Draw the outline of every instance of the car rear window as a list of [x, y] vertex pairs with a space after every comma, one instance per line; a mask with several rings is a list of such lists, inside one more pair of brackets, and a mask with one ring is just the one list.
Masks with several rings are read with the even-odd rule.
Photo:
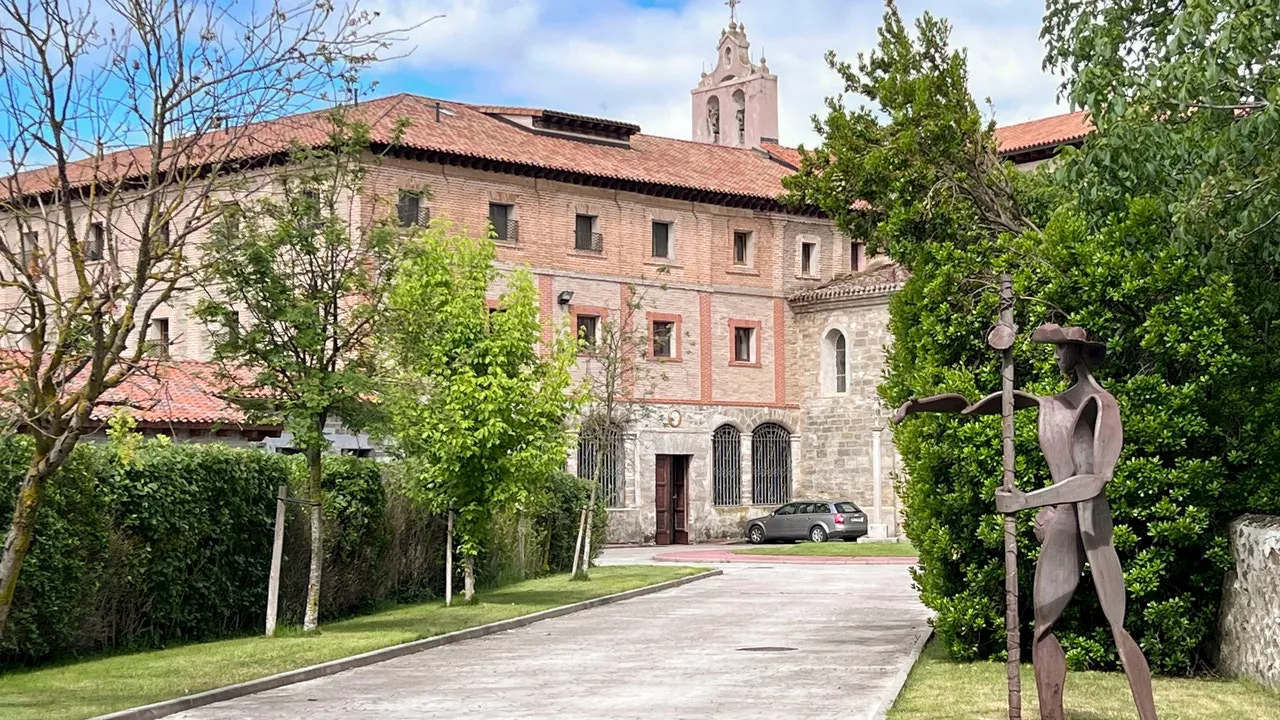
[[860, 512], [860, 509], [852, 503], [844, 502], [835, 504], [839, 513], [853, 513]]

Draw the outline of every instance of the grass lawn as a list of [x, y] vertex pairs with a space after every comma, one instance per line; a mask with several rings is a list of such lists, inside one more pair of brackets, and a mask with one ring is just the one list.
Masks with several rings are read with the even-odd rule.
[[303, 636], [298, 629], [282, 629], [276, 638], [246, 637], [73, 662], [27, 671], [9, 672], [0, 677], [0, 716], [8, 720], [83, 718], [215, 688], [390, 646], [704, 572], [704, 568], [673, 566], [605, 566], [592, 569], [590, 582], [570, 582], [567, 574], [541, 578], [478, 592], [478, 604], [444, 607], [441, 601], [395, 607], [386, 611], [322, 625], [319, 635]]
[[905, 542], [895, 543], [863, 543], [838, 541], [819, 543], [806, 542], [790, 545], [761, 546], [733, 550], [734, 554], [753, 555], [814, 556], [863, 557], [916, 556], [916, 551], [913, 545]]
[[[1006, 703], [1007, 691], [1005, 664], [997, 662], [956, 663], [947, 660], [941, 646], [931, 641], [912, 671], [903, 692], [888, 714], [889, 720], [1002, 720], [1007, 717]], [[1207, 678], [1158, 678], [1154, 678], [1154, 695], [1160, 720], [1259, 720], [1280, 718], [1280, 694], [1248, 682]], [[1065, 709], [1068, 720], [1130, 720], [1137, 717], [1125, 676], [1121, 673], [1087, 672], [1069, 672], [1065, 692]], [[1023, 718], [1039, 717], [1032, 667], [1025, 663], [1022, 667]]]

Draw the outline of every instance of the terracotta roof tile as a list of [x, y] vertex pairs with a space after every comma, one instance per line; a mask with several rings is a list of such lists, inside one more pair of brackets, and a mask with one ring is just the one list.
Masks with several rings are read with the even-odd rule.
[[791, 303], [799, 305], [853, 297], [885, 294], [901, 289], [909, 275], [905, 269], [889, 261], [887, 257], [879, 256], [870, 261], [866, 269], [841, 275], [816, 287], [804, 290], [794, 294], [789, 298]]
[[1007, 154], [1059, 145], [1083, 139], [1094, 130], [1087, 110], [1076, 112], [1000, 127], [995, 131], [1000, 153]]
[[224, 398], [228, 380], [219, 375], [219, 366], [213, 363], [182, 360], [155, 363], [129, 378], [124, 384], [104, 394], [91, 416], [95, 421], [106, 422], [118, 407], [126, 407], [140, 424], [153, 426], [182, 425], [219, 425], [260, 427], [255, 423], [249, 423], [244, 410]]
[[801, 156], [798, 149], [781, 145], [777, 143], [761, 143], [761, 149], [778, 159], [798, 169], [801, 163]]
[[[391, 143], [401, 117], [410, 121], [399, 142], [402, 147], [635, 182], [773, 200], [782, 193], [781, 179], [791, 170], [754, 151], [639, 134], [631, 135], [629, 146], [585, 141], [536, 133], [487, 114], [505, 111], [532, 113], [533, 109], [505, 108], [436, 100], [407, 93], [364, 102], [350, 109], [348, 118], [369, 123], [373, 141]], [[209, 134], [193, 155], [201, 160], [253, 159], [287, 151], [293, 142], [313, 146], [325, 143], [332, 127], [324, 110]], [[105, 156], [96, 167], [89, 161], [78, 162], [72, 169], [73, 183], [85, 184], [93, 179], [135, 174], [147, 166], [151, 152], [144, 148], [117, 152]], [[40, 192], [50, 189], [51, 168], [22, 173], [18, 177], [22, 193]], [[444, 111], [437, 121], [436, 104]]]

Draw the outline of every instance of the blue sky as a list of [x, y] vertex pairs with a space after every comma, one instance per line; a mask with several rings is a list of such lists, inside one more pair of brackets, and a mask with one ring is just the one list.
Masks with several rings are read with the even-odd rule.
[[[720, 31], [729, 21], [724, 0], [367, 0], [364, 7], [380, 10], [390, 25], [408, 26], [435, 15], [445, 15], [412, 32], [403, 49], [409, 54], [380, 67], [375, 74], [378, 95], [404, 91], [471, 102], [540, 106], [637, 122], [648, 133], [687, 138], [691, 130], [689, 90], [696, 84], [704, 65], [713, 62]], [[882, 2], [869, 0], [742, 0], [737, 16], [746, 25], [754, 59], [764, 53], [780, 84], [780, 133], [783, 143], [814, 145], [810, 116], [821, 109], [823, 98], [840, 90], [837, 76], [826, 67], [822, 56], [829, 48], [848, 58], [873, 46], [883, 9]], [[1001, 125], [1067, 111], [1056, 103], [1057, 79], [1041, 71], [1043, 48], [1038, 38], [1043, 0], [899, 0], [901, 13], [912, 19], [925, 9], [952, 21], [954, 45], [968, 48], [972, 91], [980, 101], [990, 96]]]

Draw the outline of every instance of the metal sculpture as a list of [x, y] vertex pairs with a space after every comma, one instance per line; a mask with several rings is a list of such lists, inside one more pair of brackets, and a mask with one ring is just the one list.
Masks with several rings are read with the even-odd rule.
[[[1079, 328], [1045, 324], [1034, 331], [1030, 340], [1054, 345], [1059, 368], [1076, 381], [1063, 393], [1042, 398], [1012, 389], [1012, 292], [1007, 276], [1002, 279], [1001, 322], [988, 334], [988, 343], [1005, 354], [1003, 390], [971, 404], [958, 393], [919, 399], [911, 398], [894, 412], [895, 425], [911, 414], [921, 412], [957, 412], [965, 416], [1001, 413], [1005, 429], [1005, 484], [995, 494], [996, 511], [1006, 514], [1006, 529], [1017, 511], [1041, 507], [1035, 521], [1035, 531], [1043, 546], [1035, 569], [1034, 594], [1035, 621], [1032, 654], [1041, 717], [1045, 720], [1063, 720], [1063, 695], [1066, 673], [1065, 655], [1052, 630], [1078, 586], [1086, 558], [1141, 720], [1156, 720], [1150, 672], [1142, 651], [1123, 626], [1126, 599], [1123, 572], [1114, 546], [1112, 519], [1105, 491], [1121, 452], [1123, 433], [1117, 402], [1093, 377], [1091, 370], [1103, 361], [1106, 346]], [[1054, 483], [1047, 488], [1022, 493], [1012, 483], [1012, 419], [1015, 409], [1039, 406], [1039, 440]], [[1018, 655], [1015, 552], [1006, 533], [1006, 580], [1009, 619], [1011, 660], [1015, 663]], [[1020, 718], [1020, 694], [1014, 665], [1010, 677], [1010, 719]]]

